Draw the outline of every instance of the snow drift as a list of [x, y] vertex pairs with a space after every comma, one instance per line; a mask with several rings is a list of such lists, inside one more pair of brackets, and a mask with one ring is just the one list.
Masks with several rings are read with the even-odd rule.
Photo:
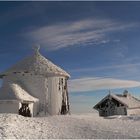
[[84, 138], [89, 139], [91, 138], [96, 139], [104, 138], [105, 139], [115, 139], [140, 138], [140, 116], [117, 116], [110, 118], [104, 118], [100, 117], [96, 114], [77, 115], [57, 116], [39, 117], [33, 118], [29, 118], [18, 115], [12, 114], [0, 114], [0, 138], [4, 138], [35, 139], [43, 139], [43, 138], [47, 139], [51, 138], [52, 139], [59, 138], [57, 139], [71, 138], [71, 139], [75, 138], [80, 139]]

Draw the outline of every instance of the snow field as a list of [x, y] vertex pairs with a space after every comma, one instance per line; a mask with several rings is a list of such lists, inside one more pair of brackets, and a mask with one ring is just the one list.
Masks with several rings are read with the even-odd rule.
[[136, 116], [131, 117], [123, 116], [119, 116], [104, 118], [100, 117], [95, 113], [92, 114], [80, 115], [53, 116], [29, 118], [18, 115], [12, 114], [0, 114], [0, 138], [4, 138], [31, 139], [50, 139], [48, 138], [55, 139], [74, 139], [72, 138], [79, 139], [91, 139], [89, 138], [96, 139], [117, 139], [140, 138], [140, 117]]

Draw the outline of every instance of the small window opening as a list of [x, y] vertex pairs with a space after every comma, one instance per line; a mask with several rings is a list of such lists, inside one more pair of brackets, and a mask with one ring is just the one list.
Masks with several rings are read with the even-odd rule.
[[30, 73], [28, 71], [24, 71], [24, 73]]
[[18, 72], [16, 73], [20, 73], [22, 72]]
[[60, 84], [60, 80], [59, 83], [59, 91], [61, 89]]
[[64, 87], [65, 91], [66, 89], [66, 84]]
[[61, 78], [61, 82], [63, 86], [63, 78]]
[[59, 90], [61, 90], [62, 82], [62, 78], [59, 78]]
[[61, 111], [61, 115], [63, 115], [67, 114], [67, 108], [66, 103], [63, 99], [62, 101]]

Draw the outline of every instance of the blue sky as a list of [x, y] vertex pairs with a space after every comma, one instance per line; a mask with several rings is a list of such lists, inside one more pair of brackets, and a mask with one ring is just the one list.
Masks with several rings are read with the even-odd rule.
[[69, 81], [69, 87], [71, 107], [72, 112], [92, 112], [92, 106], [107, 94], [109, 89], [113, 92], [122, 93], [124, 89], [128, 89], [131, 93], [137, 97], [140, 97], [140, 54], [139, 56], [140, 48], [140, 2], [73, 2], [63, 2], [0, 2], [0, 71], [3, 71], [24, 57], [32, 53], [32, 46], [35, 44], [40, 44], [41, 46], [40, 52], [46, 57], [56, 64], [60, 66], [68, 72], [70, 73], [71, 77]]

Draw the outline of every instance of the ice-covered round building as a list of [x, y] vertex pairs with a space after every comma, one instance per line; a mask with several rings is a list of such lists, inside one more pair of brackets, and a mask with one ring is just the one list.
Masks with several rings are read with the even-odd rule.
[[44, 57], [39, 53], [39, 49], [35, 49], [33, 55], [27, 57], [7, 70], [1, 73], [0, 72], [0, 77], [3, 78], [3, 82], [2, 86], [0, 90], [0, 113], [18, 113], [22, 115], [28, 116], [30, 110], [30, 112], [31, 116], [35, 116], [41, 112], [43, 112], [46, 114], [54, 115], [61, 114], [65, 114], [69, 113], [69, 102], [67, 85], [67, 81], [70, 76], [70, 75], [59, 67], [54, 64]]

